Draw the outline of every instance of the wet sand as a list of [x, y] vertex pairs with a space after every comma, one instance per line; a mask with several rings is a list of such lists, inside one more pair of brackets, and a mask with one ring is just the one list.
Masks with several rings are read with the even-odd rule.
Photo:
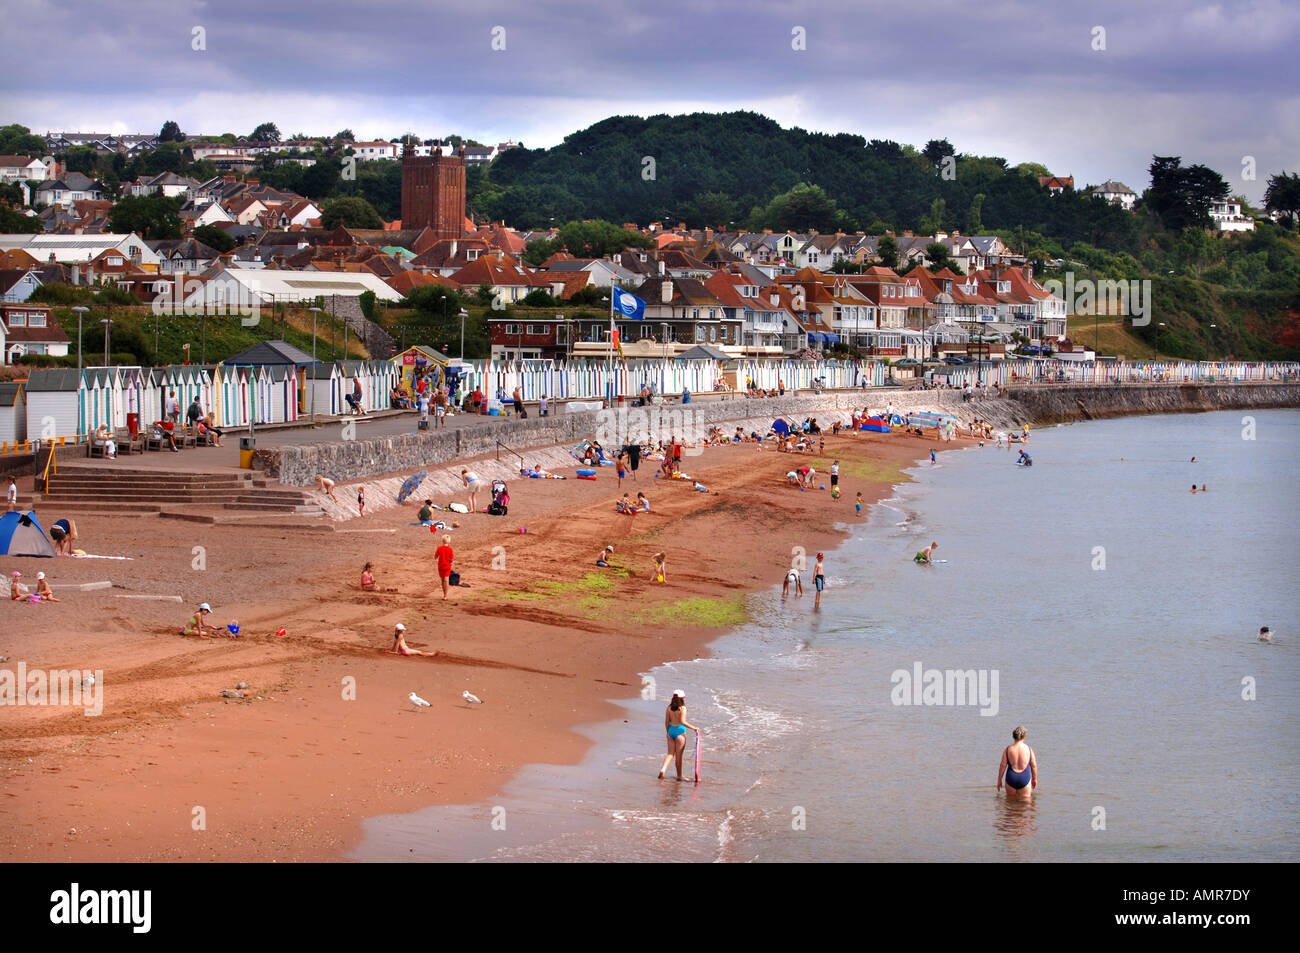
[[[640, 673], [665, 660], [697, 657], [723, 628], [743, 620], [745, 594], [779, 583], [796, 544], [809, 552], [804, 611], [812, 612], [812, 555], [837, 543], [861, 490], [865, 507], [883, 497], [936, 444], [916, 437], [864, 433], [826, 438], [826, 458], [756, 450], [753, 444], [710, 448], [682, 464], [712, 492], [695, 492], [689, 482], [652, 479], [658, 461], [644, 461], [636, 483], [602, 467], [598, 481], [512, 479], [509, 516], [466, 515], [452, 534], [456, 569], [468, 584], [443, 601], [431, 557], [441, 535], [414, 525], [414, 504], [339, 523], [340, 532], [187, 523], [150, 517], [77, 517], [82, 549], [134, 557], [132, 561], [0, 558], [2, 571], [21, 570], [27, 583], [43, 568], [63, 603], [43, 605], [7, 602], [0, 654], [29, 668], [103, 670], [104, 709], [97, 718], [67, 707], [0, 707], [0, 848], [13, 860], [337, 860], [359, 840], [362, 818], [438, 804], [468, 803], [493, 795], [526, 762], [577, 763], [590, 743], [568, 728], [617, 716], [619, 709], [603, 700], [640, 692]], [[181, 626], [201, 600], [212, 603], [216, 623], [239, 620], [241, 638], [180, 638]], [[810, 462], [827, 489], [802, 492], [785, 484], [785, 471]], [[640, 489], [652, 500], [652, 513], [628, 517], [613, 512], [614, 499]], [[396, 622], [405, 622], [409, 646], [439, 653], [431, 658], [387, 655]], [[841, 459], [841, 500], [830, 500], [829, 457]], [[113, 580], [113, 589], [61, 592], [60, 584]], [[359, 590], [364, 562], [374, 562], [378, 594]], [[667, 583], [654, 583], [651, 556], [666, 551]], [[610, 569], [597, 569], [594, 561], [607, 542], [616, 548]], [[182, 596], [183, 603], [126, 599], [141, 593]], [[242, 680], [251, 686], [243, 700], [219, 696]], [[432, 705], [419, 709], [407, 699], [412, 690]], [[460, 696], [466, 689], [485, 701], [471, 707]], [[47, 524], [60, 514], [38, 510]]]

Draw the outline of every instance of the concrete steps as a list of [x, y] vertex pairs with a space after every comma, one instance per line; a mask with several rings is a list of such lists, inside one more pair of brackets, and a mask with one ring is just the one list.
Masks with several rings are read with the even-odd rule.
[[305, 491], [284, 488], [264, 477], [254, 480], [250, 474], [222, 472], [182, 472], [113, 466], [108, 468], [68, 467], [52, 477], [47, 491], [37, 497], [46, 508], [74, 514], [154, 514], [203, 522], [217, 521], [214, 514], [242, 510], [257, 514], [280, 514], [314, 517], [323, 515], [324, 511], [310, 500]]

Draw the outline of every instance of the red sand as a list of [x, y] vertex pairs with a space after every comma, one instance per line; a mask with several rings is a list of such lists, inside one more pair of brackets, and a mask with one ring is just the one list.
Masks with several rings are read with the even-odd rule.
[[[514, 480], [509, 516], [464, 515], [453, 537], [457, 569], [469, 585], [442, 601], [431, 557], [440, 537], [413, 525], [415, 506], [385, 510], [345, 525], [345, 530], [397, 528], [397, 534], [212, 526], [151, 518], [77, 518], [83, 549], [135, 556], [134, 561], [3, 559], [3, 572], [19, 567], [28, 583], [44, 568], [62, 604], [7, 603], [0, 650], [5, 667], [103, 669], [104, 712], [97, 718], [67, 707], [0, 708], [0, 849], [10, 860], [333, 860], [355, 843], [364, 817], [479, 800], [496, 792], [526, 762], [575, 763], [590, 744], [569, 727], [617, 716], [608, 696], [639, 692], [640, 673], [666, 660], [698, 656], [717, 632], [685, 609], [736, 609], [743, 594], [779, 583], [795, 544], [812, 553], [838, 542], [833, 523], [854, 521], [854, 494], [876, 502], [934, 443], [914, 437], [864, 434], [826, 438], [826, 460], [813, 462], [828, 490], [801, 492], [784, 484], [784, 472], [810, 459], [742, 445], [713, 448], [682, 463], [713, 492], [652, 478], [653, 460], [618, 492], [614, 473], [602, 468], [599, 481]], [[242, 638], [180, 638], [178, 631], [200, 600], [212, 603], [214, 622], [240, 621]], [[653, 513], [628, 517], [613, 513], [613, 499], [639, 488], [652, 500]], [[440, 652], [434, 659], [385, 654], [398, 621], [406, 623], [408, 645]], [[832, 503], [829, 487], [829, 456], [842, 459], [841, 500]], [[60, 592], [60, 584], [106, 579], [126, 588]], [[182, 595], [184, 604], [122, 599], [128, 591]], [[359, 590], [360, 568], [372, 560], [380, 593]], [[651, 555], [666, 551], [667, 584], [653, 583]], [[612, 570], [597, 570], [594, 560], [607, 542], [616, 547]], [[604, 573], [611, 592], [572, 583], [590, 573]], [[252, 685], [247, 701], [219, 696], [242, 680]], [[206, 570], [192, 569], [195, 545], [206, 547]], [[433, 704], [419, 710], [406, 698], [412, 690]], [[812, 592], [788, 611], [812, 612]], [[472, 708], [459, 697], [465, 689], [486, 702]], [[355, 701], [342, 697], [348, 678], [355, 679]], [[504, 554], [505, 572], [490, 568]]]

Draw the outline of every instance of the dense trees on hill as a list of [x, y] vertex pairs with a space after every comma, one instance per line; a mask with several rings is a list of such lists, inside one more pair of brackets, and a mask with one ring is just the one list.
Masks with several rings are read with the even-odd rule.
[[[918, 230], [940, 200], [944, 201], [937, 226], [949, 230], [977, 223], [990, 230], [1028, 229], [1069, 242], [1080, 241], [1133, 249], [1139, 233], [1134, 217], [1083, 194], [1052, 194], [1037, 184], [1038, 167], [1009, 167], [1004, 159], [960, 155], [946, 140], [931, 141], [923, 154], [894, 142], [784, 128], [759, 114], [740, 112], [681, 116], [613, 117], [569, 136], [551, 150], [512, 149], [499, 156], [486, 175], [470, 178], [471, 202], [483, 217], [506, 220], [519, 227], [546, 227], [554, 221], [600, 217], [618, 222], [685, 221], [692, 226], [880, 231], [883, 227]], [[954, 156], [954, 177], [944, 177], [939, 166], [947, 155]]]

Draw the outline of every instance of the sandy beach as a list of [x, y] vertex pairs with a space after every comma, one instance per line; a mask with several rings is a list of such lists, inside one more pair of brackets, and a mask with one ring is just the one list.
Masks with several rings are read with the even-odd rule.
[[[467, 584], [442, 601], [432, 557], [441, 535], [415, 525], [415, 503], [338, 524], [338, 532], [188, 523], [155, 518], [77, 517], [82, 544], [89, 552], [130, 556], [132, 561], [4, 559], [4, 571], [19, 567], [28, 583], [43, 568], [62, 603], [8, 603], [0, 654], [29, 668], [103, 670], [104, 707], [97, 718], [67, 707], [5, 707], [0, 725], [0, 848], [13, 860], [142, 861], [336, 860], [355, 842], [366, 816], [477, 800], [496, 792], [524, 763], [576, 763], [590, 744], [569, 727], [616, 716], [606, 699], [640, 692], [639, 672], [666, 660], [698, 657], [712, 637], [745, 619], [744, 595], [779, 583], [795, 545], [812, 555], [837, 543], [837, 524], [855, 521], [854, 494], [869, 504], [881, 498], [936, 444], [916, 437], [862, 433], [825, 437], [825, 455], [793, 455], [828, 487], [804, 492], [785, 483], [792, 456], [747, 444], [710, 448], [683, 463], [711, 492], [695, 492], [688, 481], [653, 480], [654, 460], [618, 490], [614, 471], [602, 468], [598, 481], [512, 479], [509, 516], [468, 514], [452, 534], [456, 568]], [[241, 638], [180, 638], [180, 628], [200, 601], [212, 603], [215, 623], [239, 620]], [[614, 499], [640, 489], [652, 500], [652, 512], [631, 517], [614, 513]], [[388, 655], [397, 622], [406, 624], [408, 645], [439, 653], [432, 658]], [[831, 501], [830, 458], [841, 460], [841, 500]], [[379, 593], [359, 589], [361, 566], [372, 561]], [[667, 583], [653, 582], [651, 556], [666, 551]], [[63, 585], [111, 579], [114, 589], [61, 591]], [[610, 569], [594, 566], [605, 544], [616, 547]], [[182, 603], [124, 598], [133, 594], [179, 595]], [[246, 700], [221, 697], [241, 681], [249, 684]], [[812, 612], [811, 593], [788, 611]], [[426, 710], [407, 701], [411, 691], [432, 703]], [[460, 696], [467, 689], [485, 702], [471, 707]]]

